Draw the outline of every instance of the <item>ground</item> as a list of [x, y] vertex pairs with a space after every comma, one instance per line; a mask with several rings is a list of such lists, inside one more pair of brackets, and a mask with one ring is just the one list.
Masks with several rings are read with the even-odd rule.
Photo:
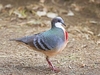
[[[99, 75], [100, 73], [100, 4], [99, 0], [85, 0], [82, 2], [79, 0], [74, 1], [72, 0], [65, 1], [63, 0], [54, 0], [50, 1], [40, 0], [42, 2], [33, 1], [33, 3], [31, 3], [31, 2], [26, 5], [18, 4], [20, 5], [13, 4], [6, 6], [5, 2], [1, 5], [0, 6], [0, 75]], [[67, 26], [65, 28], [67, 32], [68, 30], [69, 36], [68, 43], [66, 47], [61, 53], [56, 56], [52, 57], [51, 60], [54, 65], [60, 69], [60, 73], [56, 73], [48, 69], [48, 65], [45, 59], [45, 55], [44, 55], [29, 48], [22, 44], [16, 43], [18, 42], [9, 41], [9, 39], [14, 38], [16, 38], [41, 32], [42, 31], [48, 30], [50, 28], [50, 24], [51, 18], [46, 15], [41, 15], [36, 13], [41, 10], [42, 11], [48, 12], [52, 12], [54, 16], [57, 14], [63, 18]], [[51, 16], [53, 15], [48, 15]]]

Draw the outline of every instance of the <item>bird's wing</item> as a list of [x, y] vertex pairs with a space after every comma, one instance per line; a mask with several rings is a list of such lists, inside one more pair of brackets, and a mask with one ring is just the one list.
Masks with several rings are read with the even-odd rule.
[[41, 34], [43, 33], [38, 33], [40, 34], [36, 34], [31, 36], [26, 36], [22, 38], [12, 39], [10, 40], [12, 41], [16, 41], [24, 43], [32, 47], [34, 47], [39, 50], [45, 50], [43, 51], [47, 50], [51, 50], [57, 47], [60, 47], [61, 43], [62, 45], [63, 40], [55, 35], [50, 36], [52, 35], [46, 35], [48, 36]]
[[60, 46], [63, 42], [63, 40], [59, 37], [55, 35], [51, 34], [52, 35], [47, 35], [39, 34], [38, 36], [37, 34], [37, 38], [36, 36], [33, 41], [33, 45], [38, 49], [45, 50], [51, 50], [55, 48], [60, 47]]

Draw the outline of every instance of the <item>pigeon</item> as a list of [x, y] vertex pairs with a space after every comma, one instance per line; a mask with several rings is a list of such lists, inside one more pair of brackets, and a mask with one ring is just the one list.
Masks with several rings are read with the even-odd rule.
[[55, 72], [59, 72], [59, 71], [52, 63], [49, 59], [50, 57], [58, 54], [59, 53], [66, 47], [68, 39], [68, 33], [63, 26], [63, 25], [66, 26], [64, 23], [64, 20], [60, 17], [56, 17], [52, 19], [51, 24], [51, 28], [49, 30], [35, 34], [29, 36], [25, 36], [21, 38], [10, 39], [10, 41], [15, 41], [23, 43], [29, 47], [30, 47], [34, 50], [44, 53], [46, 56], [46, 60], [48, 63], [51, 70]]

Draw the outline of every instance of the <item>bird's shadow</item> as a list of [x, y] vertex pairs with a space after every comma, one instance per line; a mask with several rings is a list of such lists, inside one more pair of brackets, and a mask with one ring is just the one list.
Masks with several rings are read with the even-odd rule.
[[56, 73], [49, 68], [45, 66], [33, 66], [35, 67], [31, 66], [33, 67], [29, 66], [30, 67], [26, 66], [28, 67], [24, 66], [23, 66], [18, 65], [14, 67], [20, 71], [28, 72], [38, 74], [42, 74], [40, 75], [45, 74], [53, 74]]

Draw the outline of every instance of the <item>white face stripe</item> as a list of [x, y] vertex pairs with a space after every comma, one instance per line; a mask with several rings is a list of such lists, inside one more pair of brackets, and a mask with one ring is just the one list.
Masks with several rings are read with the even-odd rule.
[[65, 30], [62, 25], [62, 23], [58, 22], [54, 24], [56, 25], [55, 26], [59, 28], [63, 29], [64, 32]]

